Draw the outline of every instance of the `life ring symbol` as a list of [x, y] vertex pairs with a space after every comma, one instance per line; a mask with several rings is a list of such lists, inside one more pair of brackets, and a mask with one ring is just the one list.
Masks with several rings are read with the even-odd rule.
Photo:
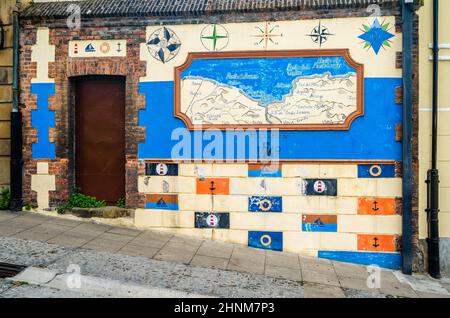
[[264, 199], [260, 201], [259, 206], [261, 210], [265, 212], [269, 211], [272, 207], [272, 203], [271, 201], [267, 199]]
[[102, 43], [100, 47], [100, 51], [105, 54], [109, 52], [110, 51], [110, 47], [109, 43], [105, 42], [103, 43]]
[[260, 242], [262, 245], [267, 247], [268, 246], [272, 243], [272, 238], [268, 235], [267, 234], [262, 236], [261, 235]]
[[370, 175], [374, 177], [378, 177], [382, 174], [382, 170], [381, 166], [377, 165], [373, 165], [369, 170]]

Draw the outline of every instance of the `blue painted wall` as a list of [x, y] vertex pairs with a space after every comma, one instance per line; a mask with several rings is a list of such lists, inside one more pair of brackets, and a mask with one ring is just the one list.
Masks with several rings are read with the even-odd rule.
[[31, 94], [37, 95], [37, 110], [31, 110], [31, 127], [37, 129], [38, 138], [37, 142], [32, 144], [32, 159], [56, 159], [55, 148], [55, 144], [49, 142], [49, 129], [55, 127], [55, 113], [48, 108], [49, 104], [48, 100], [50, 95], [55, 94], [55, 84], [51, 83], [31, 83]]
[[401, 254], [397, 253], [390, 253], [368, 252], [362, 252], [340, 251], [318, 251], [318, 257], [321, 258], [351, 263], [366, 265], [376, 265], [383, 268], [392, 269], [396, 270], [401, 268]]
[[[403, 83], [400, 78], [366, 78], [364, 82], [365, 86], [365, 116], [359, 118], [354, 121], [349, 131], [280, 131], [280, 159], [319, 159], [402, 160], [401, 143], [395, 142], [395, 125], [402, 122], [401, 107], [395, 104], [395, 88]], [[140, 159], [165, 158], [171, 158], [171, 151], [177, 140], [171, 140], [172, 131], [177, 128], [185, 128], [184, 123], [173, 116], [174, 108], [174, 82], [141, 82], [140, 87], [140, 93], [145, 94], [146, 102], [146, 108], [140, 111], [139, 118], [139, 125], [146, 128], [146, 138], [144, 143], [139, 144], [138, 154]], [[191, 140], [194, 140], [194, 132], [190, 132]], [[192, 145], [190, 154], [194, 154], [194, 145]], [[203, 147], [210, 142], [203, 141]], [[244, 158], [240, 157], [239, 159], [248, 159], [248, 153]]]

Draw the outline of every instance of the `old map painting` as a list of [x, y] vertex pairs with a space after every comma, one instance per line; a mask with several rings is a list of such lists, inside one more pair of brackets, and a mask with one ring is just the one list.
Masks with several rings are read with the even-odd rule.
[[176, 69], [176, 96], [175, 115], [183, 120], [190, 129], [199, 124], [204, 128], [251, 127], [276, 127], [289, 130], [304, 129], [316, 130], [349, 129], [351, 122], [359, 116], [363, 115], [363, 66], [353, 61], [346, 50], [338, 51], [316, 50], [318, 51], [294, 51], [255, 53], [251, 52], [206, 53], [191, 53], [186, 63]]

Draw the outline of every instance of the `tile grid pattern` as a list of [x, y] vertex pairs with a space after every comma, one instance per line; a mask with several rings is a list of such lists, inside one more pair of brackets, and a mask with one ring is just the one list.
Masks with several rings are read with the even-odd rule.
[[[168, 193], [178, 195], [179, 211], [149, 210], [137, 210], [136, 215], [136, 225], [140, 227], [150, 227], [194, 236], [243, 244], [250, 244], [250, 237], [257, 236], [262, 244], [251, 245], [258, 247], [317, 256], [322, 251], [386, 252], [396, 253], [401, 229], [401, 217], [396, 205], [402, 194], [401, 187], [401, 179], [395, 172], [395, 165], [379, 164], [283, 164], [277, 171], [282, 172], [274, 177], [254, 173], [255, 168], [247, 164], [178, 164], [178, 175], [164, 176], [140, 176], [139, 181], [139, 192], [160, 195]], [[211, 228], [196, 228], [195, 215], [200, 213], [211, 212], [219, 218], [227, 216], [227, 227], [217, 228], [218, 221], [213, 220]], [[323, 181], [323, 187], [328, 190], [323, 193], [313, 193], [316, 180]], [[272, 245], [273, 233], [282, 233], [281, 242]], [[310, 220], [306, 227], [302, 223], [302, 219]], [[304, 182], [312, 182], [310, 186]]]

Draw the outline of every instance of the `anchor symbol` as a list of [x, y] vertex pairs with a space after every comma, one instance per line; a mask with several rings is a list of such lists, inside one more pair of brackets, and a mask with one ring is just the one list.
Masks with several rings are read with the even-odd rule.
[[373, 205], [374, 203], [374, 207], [371, 209], [376, 212], [380, 210], [379, 209], [377, 205], [379, 203], [376, 201], [374, 201]]
[[214, 187], [215, 182], [213, 181], [211, 181], [211, 185], [210, 189], [212, 194], [214, 194], [214, 192], [216, 189], [215, 185]]
[[379, 242], [378, 241], [379, 239], [375, 237], [373, 240], [374, 240], [374, 244], [372, 246], [376, 248], [377, 248], [381, 245], [377, 243]]

